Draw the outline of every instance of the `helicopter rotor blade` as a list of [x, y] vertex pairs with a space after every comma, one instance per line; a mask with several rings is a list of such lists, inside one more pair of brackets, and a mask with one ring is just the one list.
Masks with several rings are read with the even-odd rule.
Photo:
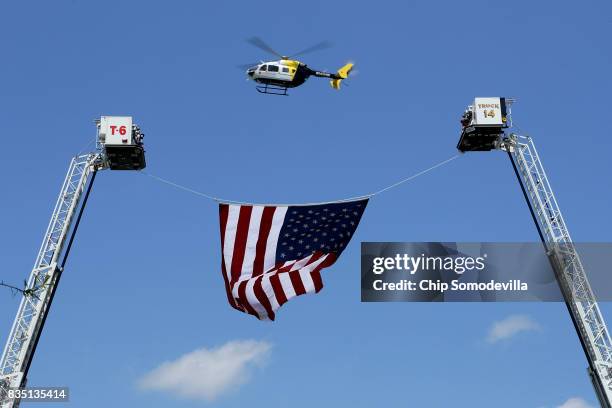
[[283, 56], [279, 53], [273, 49], [259, 37], [252, 37], [248, 39], [247, 38], [247, 42], [254, 46], [263, 50], [269, 53], [278, 57], [278, 58], [282, 58]]
[[316, 44], [312, 46], [302, 50], [296, 53], [291, 55], [291, 57], [294, 57], [306, 54], [313, 52], [331, 48], [332, 46], [331, 42], [327, 41], [323, 41], [321, 42]]

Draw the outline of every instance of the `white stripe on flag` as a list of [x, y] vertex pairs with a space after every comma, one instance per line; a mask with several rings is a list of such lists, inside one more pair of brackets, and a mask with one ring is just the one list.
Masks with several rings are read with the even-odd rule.
[[312, 257], [313, 256], [312, 254], [298, 261], [291, 267], [290, 271], [294, 271], [304, 267]]
[[299, 274], [303, 285], [305, 289], [306, 293], [310, 293], [315, 292], [315, 288], [314, 283], [310, 274], [310, 270], [306, 270], [306, 267], [305, 269], [300, 271]]
[[228, 216], [225, 233], [223, 253], [228, 281], [228, 283], [232, 281], [231, 277], [232, 257], [233, 259], [234, 246], [237, 229], [238, 221], [240, 210], [240, 206], [234, 205], [229, 205], [228, 212]]
[[269, 319], [267, 312], [263, 306], [259, 301], [255, 295], [254, 290], [254, 285], [257, 278], [251, 278], [247, 283], [245, 292], [248, 302], [257, 313], [260, 319], [264, 318]]
[[232, 295], [235, 299], [239, 299], [239, 295], [238, 290], [239, 290], [239, 286], [242, 281], [238, 281], [232, 286], [231, 291], [232, 291]]
[[290, 278], [289, 273], [280, 273], [278, 274], [281, 284], [282, 288], [286, 298], [289, 299], [296, 296], [296, 293]]
[[272, 221], [270, 232], [267, 240], [264, 261], [264, 271], [268, 270], [274, 267], [276, 262], [276, 257], [277, 243], [278, 245], [280, 231], [283, 224], [288, 207], [277, 207], [275, 210]]
[[262, 287], [267, 297], [270, 301], [271, 305], [273, 311], [277, 310], [280, 306], [277, 300], [270, 280], [271, 274], [267, 274], [263, 276], [262, 281]]
[[252, 209], [248, 232], [245, 250], [245, 255], [244, 255], [240, 278], [251, 277], [253, 272], [255, 256], [256, 256], [256, 246], [260, 231], [260, 225], [264, 207], [260, 206], [254, 206]]
[[316, 289], [310, 273], [312, 271], [316, 268], [326, 259], [329, 254], [327, 254], [322, 257], [311, 264], [303, 268], [299, 273], [303, 284], [307, 293], [313, 293]]

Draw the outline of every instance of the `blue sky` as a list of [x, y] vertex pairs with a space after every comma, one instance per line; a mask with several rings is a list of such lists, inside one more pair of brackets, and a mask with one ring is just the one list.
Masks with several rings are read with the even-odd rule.
[[[516, 97], [514, 122], [534, 138], [575, 241], [610, 241], [611, 218], [609, 101], [612, 60], [609, 45], [612, 6], [606, 1], [572, 2], [317, 2], [91, 2], [58, 0], [53, 2], [5, 2], [0, 5], [0, 115], [3, 139], [0, 179], [3, 187], [0, 243], [3, 265], [0, 279], [18, 283], [28, 275], [70, 158], [95, 138], [93, 120], [101, 115], [132, 115], [146, 134], [148, 172], [225, 198], [258, 202], [303, 202], [341, 198], [371, 192], [454, 154], [460, 114], [475, 95]], [[563, 304], [361, 304], [359, 289], [359, 241], [536, 241], [538, 237], [506, 156], [496, 152], [466, 155], [442, 168], [371, 200], [354, 240], [335, 266], [324, 272], [325, 289], [318, 295], [294, 299], [280, 310], [276, 323], [260, 322], [227, 306], [221, 274], [217, 205], [135, 173], [105, 172], [99, 175], [30, 374], [30, 385], [71, 386], [72, 406], [201, 407], [310, 406], [555, 407], [574, 397], [596, 404], [582, 351]], [[154, 368], [194, 351], [247, 339], [264, 344], [265, 355], [245, 383], [209, 402], [177, 398], [173, 393], [142, 390], [137, 384]], [[235, 66], [269, 57], [243, 41], [253, 35], [259, 35], [280, 51], [290, 53], [327, 38], [336, 46], [302, 59], [315, 68], [333, 70], [353, 59], [359, 72], [339, 93], [315, 77], [285, 98], [260, 96]], [[533, 328], [496, 343], [487, 340], [493, 324], [513, 316], [524, 316]], [[7, 336], [19, 300], [0, 292], [0, 333]], [[611, 316], [612, 307], [602, 304], [604, 315]]]

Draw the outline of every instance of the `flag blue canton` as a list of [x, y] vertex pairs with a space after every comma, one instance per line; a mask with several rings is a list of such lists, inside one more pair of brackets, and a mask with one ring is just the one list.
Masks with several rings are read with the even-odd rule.
[[280, 232], [276, 255], [276, 264], [303, 258], [316, 252], [335, 253], [337, 258], [346, 247], [357, 227], [369, 199], [342, 203], [334, 203], [305, 206], [289, 206]]

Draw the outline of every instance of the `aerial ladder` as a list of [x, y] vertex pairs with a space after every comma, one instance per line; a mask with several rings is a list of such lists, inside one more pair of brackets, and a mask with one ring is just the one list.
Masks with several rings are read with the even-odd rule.
[[66, 263], [81, 219], [97, 173], [102, 170], [140, 170], [146, 167], [143, 140], [144, 135], [136, 124], [132, 123], [132, 117], [118, 117], [104, 116], [96, 122], [97, 131], [95, 152], [78, 155], [71, 160], [69, 167], [33, 268], [23, 290], [20, 304], [0, 361], [0, 408], [17, 408], [21, 402], [10, 390], [20, 390], [26, 387], [28, 374], [41, 334]]
[[457, 147], [460, 152], [498, 150], [506, 152], [510, 160], [563, 296], [564, 300], [588, 362], [587, 370], [600, 404], [602, 408], [612, 408], [612, 340], [588, 280], [586, 272], [574, 245], [532, 138], [508, 132], [511, 127], [511, 106], [514, 101], [508, 98], [493, 97], [495, 98], [475, 98], [474, 103], [466, 109], [461, 119], [462, 131]]

